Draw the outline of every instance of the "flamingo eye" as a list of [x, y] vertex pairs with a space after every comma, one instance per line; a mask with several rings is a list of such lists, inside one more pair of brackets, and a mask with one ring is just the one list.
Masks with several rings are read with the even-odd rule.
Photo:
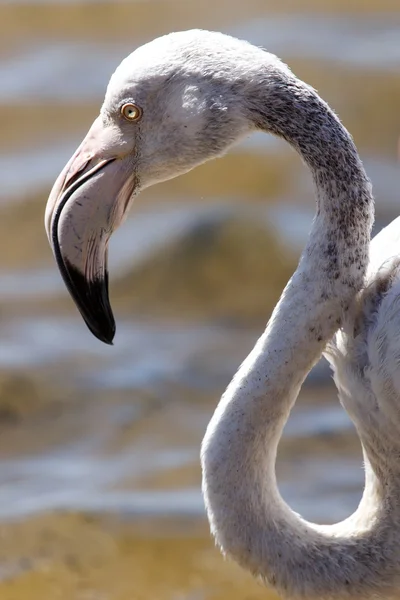
[[121, 113], [124, 118], [129, 121], [134, 122], [132, 121], [137, 121], [141, 118], [142, 114], [142, 109], [138, 106], [136, 104], [130, 103], [126, 103], [128, 104], [124, 104], [121, 108]]

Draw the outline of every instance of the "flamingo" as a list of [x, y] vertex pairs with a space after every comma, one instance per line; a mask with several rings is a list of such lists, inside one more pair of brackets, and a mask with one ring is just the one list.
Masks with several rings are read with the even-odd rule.
[[[284, 599], [394, 599], [400, 584], [400, 291], [399, 260], [400, 222], [398, 218], [370, 241], [374, 212], [373, 192], [351, 136], [335, 114], [314, 89], [296, 77], [289, 68], [275, 56], [248, 43], [217, 32], [194, 30], [168, 34], [140, 47], [121, 62], [110, 80], [100, 112], [85, 138], [55, 182], [46, 207], [45, 224], [49, 241], [64, 282], [91, 332], [102, 341], [111, 345], [116, 330], [108, 293], [107, 248], [111, 233], [121, 224], [134, 197], [144, 188], [174, 177], [224, 153], [246, 135], [258, 130], [284, 138], [299, 154], [311, 172], [316, 194], [316, 212], [311, 231], [297, 268], [283, 292], [265, 330], [223, 394], [205, 434], [201, 449], [202, 489], [212, 533], [221, 551], [273, 587]], [[279, 439], [306, 375], [324, 352], [330, 362], [342, 405], [353, 420], [362, 445], [365, 469], [365, 487], [359, 506], [351, 517], [334, 525], [314, 525], [292, 511], [279, 494], [274, 467]]]

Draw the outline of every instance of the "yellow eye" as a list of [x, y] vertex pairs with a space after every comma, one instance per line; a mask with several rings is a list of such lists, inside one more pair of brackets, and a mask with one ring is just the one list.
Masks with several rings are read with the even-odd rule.
[[137, 121], [141, 118], [142, 114], [142, 109], [136, 105], [132, 103], [126, 103], [128, 104], [124, 104], [121, 108], [121, 113], [124, 118], [129, 121]]

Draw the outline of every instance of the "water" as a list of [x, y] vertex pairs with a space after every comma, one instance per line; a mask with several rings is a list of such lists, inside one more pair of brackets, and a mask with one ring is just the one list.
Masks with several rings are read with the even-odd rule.
[[[400, 175], [396, 156], [399, 131], [400, 10], [395, 2], [318, 2], [306, 1], [300, 14], [297, 2], [256, 2], [205, 3], [161, 1], [107, 3], [96, 0], [82, 3], [32, 0], [0, 3], [0, 182], [0, 431], [0, 536], [0, 587], [3, 600], [41, 597], [123, 600], [129, 598], [217, 599], [270, 597], [233, 564], [223, 562], [209, 539], [200, 490], [199, 450], [202, 436], [217, 401], [235, 371], [254, 344], [294, 266], [309, 230], [314, 208], [311, 180], [297, 156], [283, 143], [263, 135], [251, 136], [224, 158], [141, 194], [126, 224], [113, 237], [110, 256], [111, 294], [117, 320], [116, 344], [111, 348], [102, 345], [89, 334], [66, 292], [51, 255], [43, 226], [44, 207], [50, 186], [96, 116], [108, 79], [120, 60], [136, 46], [167, 31], [197, 26], [224, 31], [246, 39], [279, 55], [330, 102], [353, 134], [376, 190], [378, 228], [396, 216]], [[310, 375], [286, 427], [279, 451], [278, 477], [282, 494], [296, 511], [321, 523], [344, 519], [357, 505], [363, 485], [361, 452], [353, 427], [338, 403], [327, 365], [320, 363]]]

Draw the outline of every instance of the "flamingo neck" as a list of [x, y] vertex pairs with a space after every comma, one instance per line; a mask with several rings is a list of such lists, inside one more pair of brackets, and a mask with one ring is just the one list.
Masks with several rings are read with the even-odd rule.
[[341, 323], [343, 315], [363, 285], [367, 266], [373, 210], [373, 200], [371, 187], [351, 138], [338, 119], [316, 93], [293, 77], [284, 85], [277, 86], [275, 105], [271, 100], [271, 90], [267, 109], [255, 89], [252, 94], [252, 117], [257, 126], [286, 138], [299, 152], [311, 170], [316, 187], [317, 211], [309, 239], [296, 271], [286, 287], [264, 332], [226, 390], [209, 424], [202, 447], [203, 491], [212, 531], [221, 549], [254, 574], [262, 576], [277, 588], [284, 597], [324, 600], [347, 597], [372, 598], [374, 593], [394, 585], [393, 562], [390, 558], [391, 513], [387, 509], [385, 489], [373, 470], [367, 465], [366, 489], [359, 508], [352, 517], [334, 526], [318, 526], [307, 522], [291, 511], [280, 496], [276, 481], [275, 466], [278, 442], [304, 379]]

